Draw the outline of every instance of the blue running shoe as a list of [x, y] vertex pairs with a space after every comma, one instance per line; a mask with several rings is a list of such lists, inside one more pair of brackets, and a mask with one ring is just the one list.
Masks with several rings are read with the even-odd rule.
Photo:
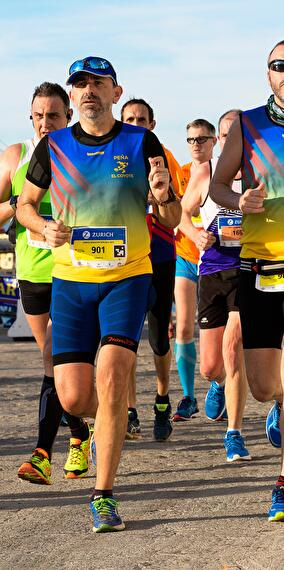
[[224, 446], [226, 451], [227, 457], [227, 462], [242, 461], [244, 460], [247, 461], [251, 460], [251, 457], [248, 451], [245, 447], [243, 438], [238, 430], [234, 430], [226, 434], [224, 438]]
[[281, 405], [279, 402], [275, 401], [274, 405], [270, 410], [267, 416], [266, 423], [266, 433], [269, 440], [272, 445], [277, 448], [281, 448], [281, 442], [280, 421]]
[[271, 522], [284, 521], [284, 486], [280, 486], [276, 485], [272, 492], [272, 502], [271, 507], [268, 513], [268, 520]]
[[216, 381], [211, 381], [211, 385], [207, 393], [205, 400], [205, 413], [208, 419], [215, 421], [219, 421], [222, 417], [224, 413], [225, 409], [225, 395], [224, 386], [220, 386]]
[[188, 396], [184, 396], [178, 403], [177, 409], [172, 418], [174, 422], [191, 420], [189, 419], [195, 415], [195, 414], [199, 412], [199, 411], [196, 398], [192, 398]]
[[117, 509], [118, 503], [115, 499], [111, 498], [105, 498], [99, 497], [90, 501], [90, 507], [93, 517], [93, 523], [94, 521], [93, 531], [98, 533], [101, 532], [106, 532], [119, 531], [124, 530], [125, 526], [121, 518], [118, 514]]
[[153, 434], [154, 432], [154, 437], [156, 441], [163, 441], [167, 440], [170, 436], [173, 430], [172, 423], [170, 419], [172, 410], [170, 404], [155, 404], [154, 407], [155, 417]]
[[96, 468], [96, 447], [94, 437], [94, 433], [93, 429], [90, 429], [91, 436], [90, 441], [90, 457], [94, 468]]

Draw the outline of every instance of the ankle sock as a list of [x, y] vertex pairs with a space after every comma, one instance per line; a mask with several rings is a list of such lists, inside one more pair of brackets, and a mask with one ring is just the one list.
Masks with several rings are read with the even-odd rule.
[[166, 411], [169, 404], [170, 404], [169, 395], [167, 394], [164, 396], [162, 396], [157, 393], [156, 396], [155, 401], [155, 405], [158, 410], [158, 411], [162, 412]]
[[105, 490], [95, 489], [92, 495], [91, 500], [92, 501], [99, 498], [113, 498], [113, 491], [112, 489], [108, 490]]

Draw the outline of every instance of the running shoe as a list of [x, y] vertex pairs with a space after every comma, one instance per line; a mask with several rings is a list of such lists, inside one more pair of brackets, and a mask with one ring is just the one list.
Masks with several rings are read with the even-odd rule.
[[163, 441], [167, 440], [170, 436], [172, 432], [173, 428], [171, 420], [171, 413], [172, 411], [170, 403], [168, 404], [155, 404], [154, 407], [155, 418], [154, 423], [154, 431], [153, 429], [154, 436], [155, 441]]
[[91, 461], [93, 465], [94, 468], [96, 468], [96, 447], [94, 437], [94, 433], [93, 429], [89, 431], [91, 431], [90, 446], [90, 455]]
[[23, 463], [20, 467], [18, 471], [18, 477], [31, 483], [38, 484], [43, 484], [48, 485], [52, 484], [51, 477], [51, 465], [49, 459], [48, 453], [44, 450], [40, 448], [36, 448], [33, 453], [29, 461]]
[[205, 413], [208, 419], [215, 421], [221, 420], [223, 415], [225, 411], [225, 393], [224, 386], [220, 386], [217, 381], [211, 381], [211, 385], [207, 393], [205, 400]]
[[271, 507], [268, 513], [268, 520], [271, 522], [284, 521], [284, 486], [280, 486], [276, 485], [272, 492], [272, 502]]
[[275, 401], [267, 416], [266, 423], [266, 433], [269, 440], [272, 445], [277, 448], [281, 448], [281, 442], [280, 421], [281, 405], [279, 402]]
[[239, 431], [237, 429], [226, 434], [224, 438], [224, 446], [226, 451], [227, 457], [227, 462], [242, 461], [244, 460], [247, 461], [251, 460], [251, 457], [248, 451], [245, 447], [244, 440]]
[[128, 413], [128, 422], [127, 429], [125, 437], [126, 440], [134, 440], [141, 439], [142, 437], [140, 423], [136, 412], [136, 415], [133, 411], [129, 410]]
[[89, 432], [89, 437], [85, 441], [75, 438], [70, 438], [70, 442], [68, 456], [64, 468], [65, 478], [68, 479], [82, 478], [87, 474], [89, 466], [89, 459], [90, 437], [90, 430]]
[[105, 532], [120, 531], [125, 529], [125, 525], [122, 520], [117, 511], [118, 502], [112, 498], [104, 498], [100, 497], [95, 499], [91, 500], [90, 504], [90, 508], [93, 516], [93, 531], [98, 533], [101, 532]]
[[177, 409], [172, 418], [174, 422], [191, 420], [189, 419], [195, 415], [195, 414], [199, 412], [199, 411], [196, 398], [192, 398], [188, 396], [184, 396], [178, 403]]

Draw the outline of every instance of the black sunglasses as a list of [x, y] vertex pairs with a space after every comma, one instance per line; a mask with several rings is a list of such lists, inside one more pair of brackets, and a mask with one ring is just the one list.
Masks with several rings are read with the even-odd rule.
[[215, 137], [211, 136], [199, 136], [197, 137], [190, 137], [186, 139], [188, 143], [192, 145], [196, 142], [199, 145], [201, 145], [208, 141], [209, 139], [213, 139]]
[[269, 62], [268, 67], [270, 70], [277, 72], [284, 72], [284, 60], [272, 60], [273, 61]]

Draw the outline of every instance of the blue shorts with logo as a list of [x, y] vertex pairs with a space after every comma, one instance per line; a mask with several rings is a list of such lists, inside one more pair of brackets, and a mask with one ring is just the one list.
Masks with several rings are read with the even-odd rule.
[[196, 283], [198, 282], [198, 264], [193, 263], [178, 255], [177, 254], [176, 263], [176, 271], [175, 276], [178, 277], [183, 277], [188, 279]]
[[54, 278], [52, 286], [51, 316], [52, 320], [52, 350], [54, 366], [67, 363], [83, 362], [93, 364], [99, 344], [103, 345], [110, 344], [123, 347], [136, 353], [146, 314], [153, 300], [152, 277], [149, 273], [124, 279], [116, 282], [98, 283], [75, 282]]

